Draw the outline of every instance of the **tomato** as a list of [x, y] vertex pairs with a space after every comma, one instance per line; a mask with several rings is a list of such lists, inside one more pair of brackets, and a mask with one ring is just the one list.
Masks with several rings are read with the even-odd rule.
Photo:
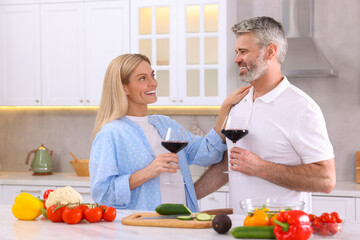
[[342, 221], [337, 212], [331, 212], [333, 213], [329, 214], [335, 218], [337, 223], [341, 223]]
[[333, 235], [337, 233], [338, 231], [338, 224], [336, 223], [327, 223], [327, 227], [326, 225], [328, 231], [330, 235]]
[[82, 219], [85, 219], [84, 212], [86, 209], [89, 209], [88, 205], [84, 204], [82, 204], [78, 207], [81, 209], [82, 217]]
[[116, 217], [116, 209], [110, 206], [111, 207], [107, 207], [103, 214], [102, 218], [106, 221], [109, 222], [113, 221]]
[[322, 222], [325, 223], [329, 223], [331, 220], [331, 215], [328, 213], [323, 213], [320, 217]]
[[46, 200], [47, 199], [49, 194], [51, 194], [49, 193], [55, 191], [52, 189], [48, 189], [50, 190], [46, 190], [43, 195], [43, 199]]
[[313, 214], [309, 214], [310, 221], [313, 222], [317, 217], [317, 216]]
[[62, 216], [63, 211], [65, 210], [65, 206], [59, 208], [55, 210], [58, 206], [59, 205], [51, 205], [47, 210], [46, 215], [47, 213], [47, 218], [53, 222], [61, 222], [63, 221]]
[[244, 221], [244, 226], [265, 226], [269, 225], [269, 217], [267, 213], [261, 210], [257, 210], [247, 216]]
[[67, 223], [68, 224], [75, 224], [79, 222], [82, 218], [82, 212], [80, 207], [71, 208], [69, 207], [65, 207], [64, 212], [63, 210], [62, 217], [63, 221]]
[[88, 209], [84, 210], [84, 215], [85, 219], [89, 222], [97, 222], [101, 220], [103, 212], [101, 208], [97, 207], [94, 208], [90, 209]]

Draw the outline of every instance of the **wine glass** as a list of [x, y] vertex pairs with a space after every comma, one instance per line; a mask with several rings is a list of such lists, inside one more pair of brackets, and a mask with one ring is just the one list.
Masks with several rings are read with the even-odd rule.
[[[236, 117], [228, 116], [227, 116], [224, 121], [222, 128], [221, 133], [231, 141], [232, 141], [234, 147], [235, 146], [236, 142], [245, 136], [249, 133], [248, 129], [241, 128], [238, 124], [239, 122]], [[226, 171], [223, 173], [229, 173], [232, 171]]]
[[[176, 173], [172, 173], [164, 172], [160, 174], [160, 183], [161, 189], [166, 191], [161, 191], [161, 201], [164, 203], [186, 203], [185, 190], [183, 177], [179, 169]], [[183, 129], [175, 128], [169, 128], [166, 130], [164, 136], [163, 134], [161, 145], [169, 151], [173, 153], [177, 153], [187, 146], [188, 142], [185, 133]], [[175, 164], [174, 162], [170, 164]]]
[[161, 144], [165, 148], [169, 151], [173, 153], [177, 153], [187, 146], [188, 143], [186, 139], [186, 136], [183, 129], [175, 128], [168, 128], [163, 136]]

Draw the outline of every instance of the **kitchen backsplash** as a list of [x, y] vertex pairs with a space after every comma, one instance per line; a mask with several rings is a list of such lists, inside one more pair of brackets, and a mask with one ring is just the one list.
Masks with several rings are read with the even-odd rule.
[[[69, 162], [72, 158], [69, 152], [73, 152], [78, 159], [85, 159], [89, 158], [92, 141], [92, 132], [97, 110], [91, 109], [11, 109], [0, 109], [0, 134], [1, 138], [0, 145], [0, 155], [1, 171], [27, 171], [30, 167], [24, 163], [28, 152], [41, 146], [41, 144], [53, 151], [52, 157], [54, 168], [53, 172], [74, 172]], [[212, 127], [216, 120], [216, 116], [197, 116], [198, 128], [207, 133]], [[170, 116], [176, 120], [189, 130], [194, 128], [194, 120], [195, 116]], [[199, 176], [205, 169], [199, 166], [192, 166], [191, 170], [194, 176]], [[31, 161], [34, 156], [32, 154]]]

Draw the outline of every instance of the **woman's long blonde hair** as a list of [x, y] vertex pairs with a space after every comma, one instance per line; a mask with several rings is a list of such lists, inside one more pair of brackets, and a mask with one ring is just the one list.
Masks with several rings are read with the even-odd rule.
[[129, 84], [130, 76], [134, 69], [138, 66], [140, 62], [145, 61], [151, 64], [149, 59], [145, 55], [137, 54], [123, 54], [112, 60], [107, 69], [104, 80], [101, 100], [93, 132], [93, 140], [96, 135], [106, 123], [124, 116], [128, 110], [128, 101], [123, 86]]

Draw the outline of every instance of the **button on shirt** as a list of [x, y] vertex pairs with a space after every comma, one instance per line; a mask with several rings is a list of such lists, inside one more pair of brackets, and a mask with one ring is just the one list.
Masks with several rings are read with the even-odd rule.
[[[138, 187], [130, 191], [129, 184], [129, 179], [131, 174], [144, 168], [156, 158], [140, 126], [126, 117], [122, 117], [105, 124], [95, 137], [91, 150], [89, 166], [91, 195], [94, 201], [100, 204], [114, 206], [115, 208], [126, 209], [148, 210], [153, 211], [161, 203], [160, 184], [160, 178], [158, 177], [150, 180]], [[194, 212], [198, 211], [197, 200], [189, 167], [189, 165], [194, 164], [202, 166], [207, 166], [221, 161], [223, 152], [226, 150], [226, 144], [223, 144], [220, 137], [213, 128], [205, 137], [196, 136], [185, 130], [188, 145], [183, 150], [178, 153], [179, 159], [179, 165], [185, 184], [186, 204], [189, 209]], [[166, 116], [158, 115], [148, 115], [149, 123], [155, 127], [161, 137], [168, 127], [183, 128], [180, 124]]]
[[[231, 110], [230, 115], [234, 116], [238, 119], [237, 123], [239, 128], [249, 129], [249, 133], [237, 142], [236, 146], [246, 149], [254, 153], [264, 160], [291, 166], [303, 164], [307, 164], [330, 159], [334, 157], [332, 146], [328, 137], [325, 121], [320, 108], [311, 98], [302, 91], [289, 83], [285, 76], [280, 84], [274, 89], [263, 96], [258, 98], [253, 101], [253, 88], [251, 88], [249, 94]], [[229, 174], [230, 203], [230, 207], [234, 208], [235, 212], [240, 213], [239, 201], [248, 198], [273, 198], [296, 199], [304, 201], [306, 204], [305, 211], [311, 211], [311, 194], [307, 192], [299, 192], [285, 188], [258, 177], [250, 176], [236, 172]], [[233, 143], [227, 140], [228, 149], [233, 148]]]

